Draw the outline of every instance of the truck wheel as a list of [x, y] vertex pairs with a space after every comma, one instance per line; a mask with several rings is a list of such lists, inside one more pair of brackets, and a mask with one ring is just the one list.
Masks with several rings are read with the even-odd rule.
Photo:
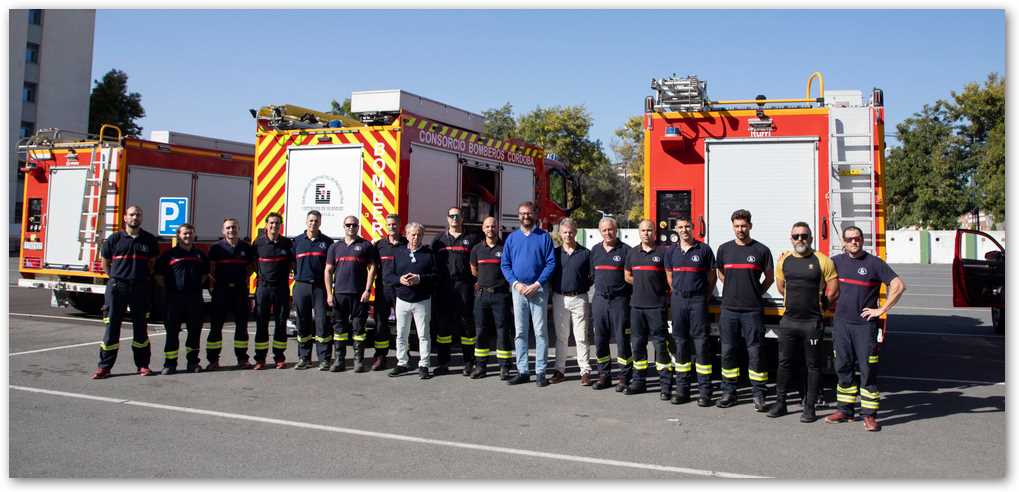
[[91, 315], [100, 315], [105, 301], [103, 295], [99, 294], [80, 292], [68, 292], [68, 301], [72, 307], [84, 313]]

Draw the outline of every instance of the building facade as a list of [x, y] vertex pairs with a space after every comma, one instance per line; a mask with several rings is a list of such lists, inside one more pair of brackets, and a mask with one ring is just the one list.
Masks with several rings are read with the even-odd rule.
[[[9, 221], [12, 240], [18, 238], [22, 216], [23, 176], [17, 169], [22, 165], [16, 151], [17, 141], [41, 128], [54, 128], [83, 133], [87, 132], [95, 24], [95, 10], [64, 10], [21, 9], [9, 11], [9, 62], [10, 68], [9, 121]], [[16, 242], [12, 246], [16, 252]]]

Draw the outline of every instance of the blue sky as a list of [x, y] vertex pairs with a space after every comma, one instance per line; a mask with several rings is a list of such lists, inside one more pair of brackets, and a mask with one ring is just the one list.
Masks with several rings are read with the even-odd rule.
[[591, 134], [609, 151], [614, 131], [630, 116], [640, 114], [653, 77], [694, 74], [707, 81], [712, 99], [742, 99], [764, 94], [772, 98], [802, 97], [809, 73], [822, 71], [827, 89], [884, 89], [891, 131], [896, 123], [971, 81], [983, 82], [989, 72], [1005, 72], [1005, 18], [1003, 10], [839, 10], [503, 11], [230, 10], [208, 11], [98, 10], [93, 61], [94, 80], [114, 67], [129, 73], [129, 90], [141, 92], [147, 115], [141, 122], [145, 132], [168, 129], [253, 143], [255, 126], [247, 110], [269, 104], [288, 103], [327, 110], [331, 99], [342, 100], [355, 90], [402, 89], [475, 112], [512, 103], [517, 115], [538, 107], [583, 104], [595, 118]]

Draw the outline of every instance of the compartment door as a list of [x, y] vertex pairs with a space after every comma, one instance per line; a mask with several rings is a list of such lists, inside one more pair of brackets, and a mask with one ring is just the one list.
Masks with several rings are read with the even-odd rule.
[[82, 212], [82, 207], [88, 167], [52, 167], [50, 172], [46, 213], [44, 261], [47, 267], [82, 269], [87, 265], [88, 258], [82, 258], [83, 246], [80, 235]]
[[335, 240], [343, 237], [342, 219], [349, 215], [358, 216], [362, 229], [369, 226], [361, 217], [361, 200], [363, 157], [363, 146], [359, 145], [292, 147], [288, 149], [284, 234], [291, 238], [306, 231], [306, 217], [309, 211], [316, 210], [322, 214], [321, 231]]
[[[706, 242], [716, 251], [720, 245], [734, 238], [730, 217], [736, 209], [748, 209], [752, 215], [751, 237], [767, 246], [776, 261], [782, 251], [791, 249], [789, 234], [793, 223], [803, 221], [811, 225], [816, 250], [818, 233], [817, 138], [775, 138], [771, 139], [735, 139], [707, 141], [705, 177], [707, 228]], [[765, 297], [780, 298], [776, 286], [772, 285]]]

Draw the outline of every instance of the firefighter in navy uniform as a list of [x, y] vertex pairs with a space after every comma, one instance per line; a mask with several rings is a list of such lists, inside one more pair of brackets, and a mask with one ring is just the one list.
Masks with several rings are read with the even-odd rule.
[[408, 240], [400, 234], [400, 220], [398, 214], [389, 214], [386, 219], [387, 235], [381, 238], [374, 244], [379, 258], [379, 264], [380, 274], [376, 275], [374, 310], [375, 325], [374, 330], [370, 330], [372, 342], [375, 350], [371, 366], [371, 371], [378, 371], [386, 369], [386, 359], [390, 345], [390, 340], [392, 331], [389, 319], [395, 307], [396, 297], [396, 289], [399, 284], [399, 276], [395, 274], [395, 256], [399, 248], [406, 248]]
[[298, 361], [294, 369], [302, 370], [311, 368], [312, 337], [318, 342], [317, 350], [320, 369], [328, 369], [330, 362], [331, 328], [326, 325], [326, 293], [324, 283], [325, 262], [328, 249], [334, 240], [321, 232], [321, 213], [316, 210], [310, 210], [306, 216], [306, 231], [292, 239], [296, 261], [294, 277], [293, 300], [297, 316], [298, 342]]
[[624, 278], [633, 288], [630, 304], [630, 323], [634, 374], [630, 384], [625, 390], [625, 394], [630, 395], [643, 393], [646, 389], [648, 362], [647, 345], [649, 336], [655, 348], [655, 366], [660, 379], [660, 398], [666, 401], [670, 399], [672, 390], [672, 365], [666, 341], [668, 334], [665, 318], [665, 309], [668, 296], [668, 286], [665, 265], [666, 248], [655, 245], [655, 224], [649, 220], [642, 220], [639, 225], [640, 245], [629, 250], [624, 268]]
[[101, 246], [102, 268], [110, 276], [105, 293], [106, 326], [100, 348], [98, 366], [91, 379], [103, 379], [109, 376], [118, 354], [121, 324], [126, 310], [130, 306], [133, 328], [132, 347], [135, 364], [139, 375], [144, 376], [151, 374], [149, 367], [151, 351], [147, 330], [147, 317], [152, 291], [150, 277], [154, 262], [159, 253], [158, 239], [141, 228], [143, 212], [140, 207], [133, 205], [128, 207], [123, 217], [125, 229], [109, 236]]
[[510, 379], [510, 370], [513, 359], [513, 337], [515, 333], [512, 318], [512, 302], [509, 286], [500, 268], [503, 246], [495, 217], [487, 217], [483, 222], [482, 228], [485, 239], [473, 247], [470, 254], [470, 264], [472, 273], [477, 279], [477, 291], [474, 301], [474, 318], [476, 326], [475, 368], [469, 376], [473, 379], [483, 378], [487, 372], [487, 360], [494, 347], [500, 371], [500, 378], [505, 381]]
[[249, 335], [247, 326], [249, 313], [249, 296], [248, 279], [252, 270], [255, 255], [249, 243], [239, 238], [239, 221], [233, 217], [223, 221], [223, 239], [212, 245], [209, 250], [209, 259], [211, 268], [209, 285], [212, 299], [210, 318], [210, 331], [206, 345], [208, 363], [206, 371], [218, 369], [222, 345], [222, 330], [227, 313], [232, 314], [235, 325], [233, 344], [238, 369], [251, 369], [248, 355]]
[[692, 376], [695, 367], [699, 391], [698, 406], [705, 407], [712, 405], [712, 355], [707, 346], [707, 301], [712, 294], [716, 281], [716, 275], [713, 268], [714, 254], [708, 245], [694, 239], [692, 223], [689, 218], [680, 218], [676, 223], [675, 229], [681, 242], [673, 246], [666, 255], [666, 273], [672, 289], [671, 303], [672, 333], [674, 345], [676, 389], [672, 397], [672, 404], [681, 404], [689, 401]]
[[203, 320], [203, 304], [202, 289], [209, 272], [209, 263], [207, 255], [194, 246], [195, 229], [193, 225], [186, 223], [179, 226], [176, 233], [177, 245], [163, 253], [156, 262], [156, 273], [164, 288], [166, 311], [165, 327], [166, 333], [163, 375], [170, 375], [177, 372], [180, 342], [179, 337], [182, 324], [186, 326], [185, 353], [187, 372], [201, 373], [199, 350]]
[[264, 370], [269, 346], [268, 326], [271, 319], [274, 323], [272, 346], [275, 366], [278, 370], [285, 368], [285, 352], [287, 344], [286, 322], [289, 315], [290, 305], [289, 277], [295, 258], [292, 241], [281, 234], [282, 216], [275, 212], [271, 212], [266, 216], [264, 233], [257, 238], [253, 245], [257, 259], [256, 314], [255, 353], [255, 370]]
[[722, 396], [716, 405], [720, 408], [729, 408], [737, 403], [736, 393], [739, 374], [738, 350], [740, 341], [746, 347], [748, 359], [748, 375], [751, 382], [754, 407], [756, 412], [766, 412], [765, 397], [768, 375], [763, 358], [764, 331], [762, 297], [774, 281], [773, 259], [769, 248], [749, 237], [752, 226], [750, 211], [739, 209], [732, 214], [731, 220], [736, 239], [723, 244], [718, 248], [715, 265], [719, 278], [723, 283], [722, 303], [719, 324], [722, 358]]
[[[858, 392], [860, 399], [861, 413], [866, 431], [879, 431], [881, 427], [876, 418], [879, 407], [879, 394], [877, 384], [879, 349], [884, 340], [884, 332], [879, 333], [878, 320], [898, 302], [906, 288], [905, 283], [883, 260], [863, 250], [863, 232], [858, 227], [850, 226], [843, 229], [843, 242], [846, 252], [832, 258], [838, 276], [840, 292], [834, 315], [833, 330], [833, 341], [838, 382], [836, 390], [837, 402], [837, 411], [825, 418], [825, 423], [838, 423], [852, 420]], [[888, 284], [888, 299], [879, 307], [878, 297], [881, 284]], [[860, 374], [858, 387], [853, 377], [856, 369]]]
[[355, 372], [366, 372], [371, 369], [363, 361], [365, 345], [367, 338], [366, 330], [370, 293], [376, 275], [377, 253], [373, 245], [359, 236], [359, 220], [353, 216], [348, 216], [343, 219], [344, 238], [334, 242], [328, 251], [326, 259], [325, 276], [327, 300], [333, 311], [333, 324], [335, 359], [329, 371], [340, 372], [345, 370], [345, 355], [346, 347], [353, 338]]
[[596, 355], [599, 377], [592, 387], [597, 391], [611, 386], [612, 364], [610, 354], [610, 338], [614, 337], [617, 350], [617, 363], [621, 366], [616, 391], [621, 393], [630, 385], [632, 374], [631, 346], [628, 327], [629, 303], [631, 287], [625, 280], [624, 267], [630, 247], [617, 238], [618, 227], [614, 218], [604, 216], [599, 223], [599, 228], [603, 241], [592, 247], [590, 260], [595, 288], [592, 310]]
[[436, 290], [439, 316], [433, 318], [433, 326], [438, 326], [434, 331], [436, 337], [437, 365], [433, 375], [447, 374], [453, 340], [458, 337], [461, 346], [464, 364], [463, 375], [468, 377], [474, 369], [475, 323], [473, 314], [475, 277], [471, 274], [469, 260], [470, 252], [481, 240], [479, 236], [463, 231], [463, 218], [460, 207], [453, 207], [448, 210], [448, 230], [434, 239], [430, 247], [436, 256], [439, 273], [439, 284]]

